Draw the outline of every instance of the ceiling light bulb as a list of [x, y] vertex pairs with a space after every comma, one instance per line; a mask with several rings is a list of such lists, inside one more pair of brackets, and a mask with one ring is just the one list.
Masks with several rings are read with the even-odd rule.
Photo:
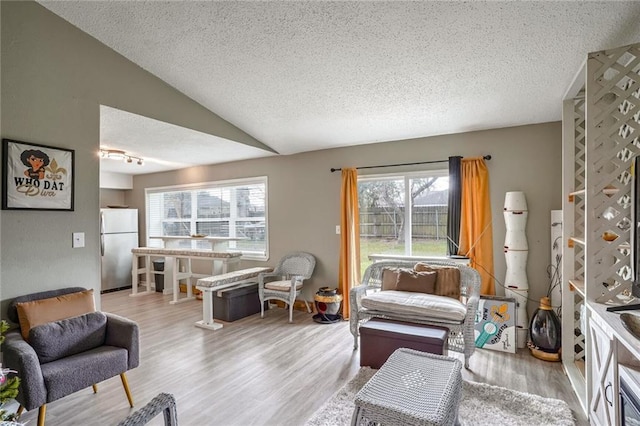
[[138, 159], [137, 164], [139, 165], [143, 165], [143, 161], [142, 159]]
[[126, 157], [125, 158], [126, 163], [132, 163], [132, 158], [128, 156]]

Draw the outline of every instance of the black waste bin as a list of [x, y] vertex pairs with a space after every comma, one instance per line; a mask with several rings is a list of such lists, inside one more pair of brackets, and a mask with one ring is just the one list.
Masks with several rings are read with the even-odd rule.
[[[163, 292], [164, 288], [164, 274], [154, 274], [155, 286], [155, 288], [156, 292]], [[161, 260], [155, 260], [152, 262], [154, 271], [164, 271], [165, 260]]]

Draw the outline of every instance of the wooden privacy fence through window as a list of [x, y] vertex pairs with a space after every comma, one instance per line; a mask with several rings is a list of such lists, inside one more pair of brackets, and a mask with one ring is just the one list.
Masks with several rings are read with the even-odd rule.
[[[364, 238], [397, 238], [402, 235], [404, 227], [404, 207], [376, 207], [372, 208], [360, 208], [360, 236]], [[412, 210], [412, 234], [413, 238], [435, 239], [439, 240], [447, 238], [447, 205], [431, 205], [429, 206], [414, 206]]]

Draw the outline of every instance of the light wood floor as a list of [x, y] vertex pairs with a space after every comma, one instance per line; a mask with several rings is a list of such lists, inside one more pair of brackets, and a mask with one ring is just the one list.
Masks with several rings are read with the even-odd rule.
[[[200, 300], [169, 306], [170, 296], [155, 294], [131, 298], [128, 290], [102, 295], [102, 309], [133, 319], [139, 323], [141, 332], [141, 365], [126, 374], [138, 409], [160, 392], [172, 393], [177, 401], [179, 424], [183, 426], [234, 425], [302, 425], [330, 396], [355, 375], [359, 367], [359, 353], [353, 350], [352, 339], [347, 322], [325, 325], [314, 323], [310, 314], [294, 311], [294, 324], [287, 323], [287, 312], [283, 309], [271, 309], [262, 320], [259, 314], [226, 325], [221, 330], [213, 331], [196, 328], [193, 324], [202, 316]], [[586, 424], [578, 402], [559, 363], [551, 363], [534, 359], [525, 349], [514, 355], [479, 349], [470, 360], [470, 371], [462, 371], [466, 380], [482, 382], [567, 401], [576, 415], [579, 425]], [[120, 380], [117, 376], [98, 385], [99, 392], [94, 395], [90, 387], [47, 406], [47, 425], [114, 425], [134, 410], [129, 408]], [[38, 410], [23, 414], [22, 420], [35, 425]], [[161, 416], [153, 420], [152, 425], [163, 425]]]

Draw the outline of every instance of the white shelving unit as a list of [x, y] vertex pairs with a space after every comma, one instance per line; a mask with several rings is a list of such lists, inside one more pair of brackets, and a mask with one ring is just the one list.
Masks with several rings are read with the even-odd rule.
[[[563, 202], [563, 223], [562, 302], [562, 359], [565, 370], [585, 412], [587, 412], [585, 360], [585, 333], [580, 325], [580, 317], [585, 305], [585, 275], [584, 254], [586, 229], [585, 225], [586, 183], [585, 165], [586, 159], [585, 142], [585, 113], [584, 88], [578, 85], [570, 90], [570, 95], [563, 103], [563, 194], [567, 194]], [[582, 70], [574, 80], [584, 82], [584, 74]]]
[[619, 419], [617, 366], [619, 362], [634, 364], [640, 355], [640, 342], [623, 329], [616, 314], [606, 312], [607, 305], [619, 305], [628, 301], [633, 277], [631, 265], [632, 229], [632, 163], [635, 156], [640, 155], [640, 43], [610, 50], [591, 53], [565, 96], [563, 107], [563, 245], [562, 289], [563, 365], [585, 412], [593, 424], [617, 424]]

